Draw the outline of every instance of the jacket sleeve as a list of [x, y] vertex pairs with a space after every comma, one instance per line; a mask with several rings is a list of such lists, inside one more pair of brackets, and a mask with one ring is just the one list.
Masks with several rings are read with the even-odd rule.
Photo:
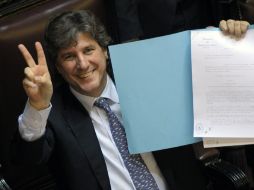
[[22, 138], [18, 130], [16, 132], [12, 140], [11, 145], [11, 159], [15, 165], [16, 164], [35, 165], [45, 163], [48, 161], [54, 148], [54, 144], [55, 144], [53, 131], [51, 129], [50, 125], [48, 125], [47, 124], [46, 131], [43, 136], [42, 136], [38, 139], [34, 141], [27, 141]]

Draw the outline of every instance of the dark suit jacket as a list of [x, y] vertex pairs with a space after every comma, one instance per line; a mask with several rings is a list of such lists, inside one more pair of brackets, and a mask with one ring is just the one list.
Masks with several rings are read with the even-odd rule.
[[[86, 110], [72, 94], [67, 86], [63, 86], [60, 90], [54, 92], [52, 100], [52, 109], [48, 121], [46, 133], [43, 137], [33, 142], [24, 142], [18, 134], [15, 140], [13, 155], [17, 161], [30, 164], [32, 163], [39, 164], [47, 161], [51, 170], [55, 175], [58, 182], [59, 189], [80, 190], [93, 190], [102, 189], [106, 190], [110, 189], [110, 184], [106, 166], [100, 146], [91, 120]], [[204, 190], [207, 183], [205, 176], [199, 166], [190, 146], [185, 146], [180, 148], [154, 152], [155, 158], [171, 190], [184, 190], [189, 189]]]

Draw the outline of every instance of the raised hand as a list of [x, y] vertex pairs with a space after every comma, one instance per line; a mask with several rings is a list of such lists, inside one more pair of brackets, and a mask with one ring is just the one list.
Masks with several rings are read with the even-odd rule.
[[29, 52], [23, 44], [18, 45], [18, 47], [24, 58], [28, 66], [24, 69], [25, 77], [23, 81], [23, 86], [26, 93], [29, 99], [29, 102], [35, 109], [40, 110], [47, 108], [50, 104], [50, 102], [53, 92], [53, 88], [51, 79], [49, 71], [47, 66], [46, 59], [42, 46], [40, 42], [36, 42], [35, 45], [36, 50], [37, 54], [37, 59], [38, 63], [35, 62], [33, 58]]
[[239, 38], [241, 37], [246, 33], [248, 28], [250, 24], [246, 21], [242, 21], [229, 19], [230, 20], [224, 21], [226, 20], [221, 20], [219, 26], [222, 31], [226, 34], [228, 34], [232, 36], [236, 36], [234, 37]]

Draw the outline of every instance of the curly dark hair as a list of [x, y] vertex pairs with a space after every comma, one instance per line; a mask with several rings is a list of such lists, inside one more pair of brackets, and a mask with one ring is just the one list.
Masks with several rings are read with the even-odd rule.
[[57, 15], [50, 19], [45, 31], [44, 38], [47, 52], [48, 52], [50, 59], [56, 63], [57, 54], [60, 49], [65, 48], [76, 42], [76, 38], [78, 33], [89, 33], [97, 42], [102, 48], [106, 48], [111, 41], [111, 39], [102, 23], [97, 19], [93, 13], [87, 10], [81, 10], [77, 11], [72, 11], [64, 12], [58, 15]]

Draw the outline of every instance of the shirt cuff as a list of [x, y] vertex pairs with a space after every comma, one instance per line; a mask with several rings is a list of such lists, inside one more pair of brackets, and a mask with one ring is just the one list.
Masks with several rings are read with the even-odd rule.
[[19, 124], [19, 131], [22, 138], [27, 141], [33, 141], [39, 139], [45, 132], [47, 121], [48, 117], [52, 107], [51, 103], [50, 106], [47, 108], [39, 111], [34, 108], [27, 102], [24, 110], [23, 114], [19, 116], [18, 120]]

